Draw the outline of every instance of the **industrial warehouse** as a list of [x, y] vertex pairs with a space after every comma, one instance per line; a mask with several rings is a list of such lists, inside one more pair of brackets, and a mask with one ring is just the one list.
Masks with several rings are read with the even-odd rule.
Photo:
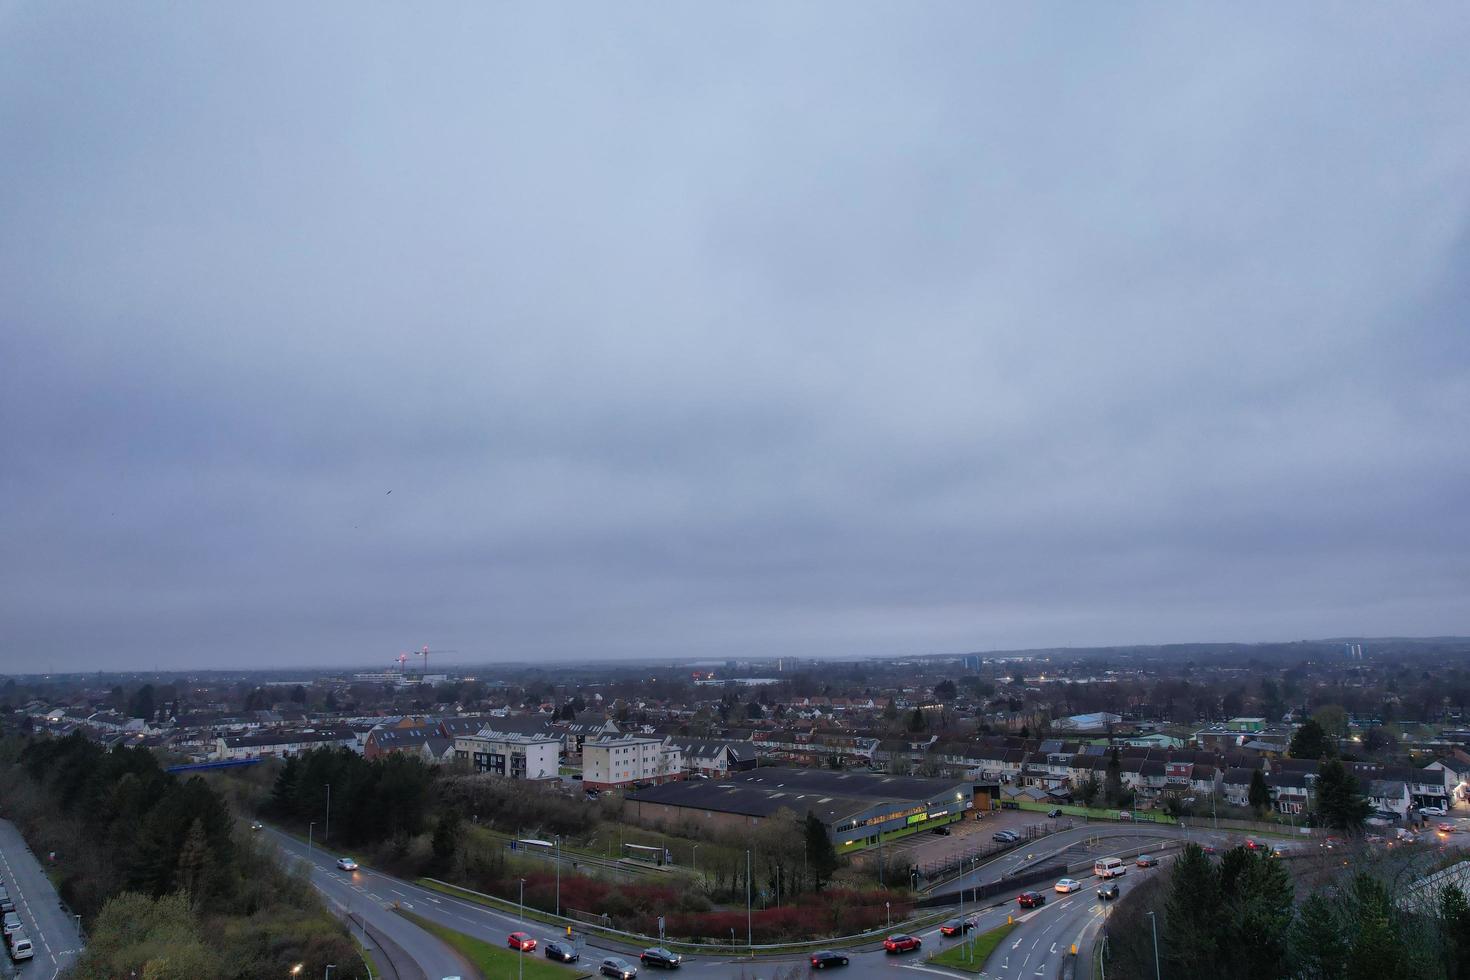
[[692, 824], [712, 829], [743, 830], [785, 808], [802, 818], [810, 811], [824, 824], [838, 852], [855, 850], [889, 840], [960, 820], [965, 812], [977, 805], [974, 781], [884, 775], [861, 772], [761, 767], [716, 781], [696, 780], [667, 783], [627, 794], [629, 815], [648, 826], [674, 826]]

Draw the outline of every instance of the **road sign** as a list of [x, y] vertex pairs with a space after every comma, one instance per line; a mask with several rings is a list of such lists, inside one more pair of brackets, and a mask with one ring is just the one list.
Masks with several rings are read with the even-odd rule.
[[658, 916], [658, 921], [659, 937], [661, 941], [665, 938], [665, 918], [662, 916]]

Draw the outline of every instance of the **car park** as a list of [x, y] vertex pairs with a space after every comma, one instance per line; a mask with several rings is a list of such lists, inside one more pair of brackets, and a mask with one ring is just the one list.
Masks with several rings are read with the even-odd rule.
[[887, 937], [884, 941], [884, 948], [887, 953], [898, 953], [912, 951], [921, 948], [923, 942], [919, 937], [908, 934], [895, 934]]
[[677, 969], [682, 961], [682, 956], [663, 947], [652, 947], [642, 951], [640, 955], [640, 962], [646, 966], [656, 966], [666, 969]]
[[507, 944], [508, 948], [522, 952], [533, 951], [537, 946], [537, 941], [527, 933], [520, 931], [510, 933], [507, 939]]
[[1054, 891], [1063, 894], [1067, 894], [1079, 890], [1082, 884], [1077, 880], [1069, 878], [1064, 878], [1057, 881], [1054, 886]]
[[849, 962], [848, 955], [829, 950], [824, 950], [811, 954], [810, 962], [813, 969], [825, 969], [837, 966], [847, 966]]
[[568, 963], [577, 961], [581, 958], [579, 952], [573, 947], [557, 941], [548, 941], [543, 948], [544, 954], [546, 958]]
[[1097, 888], [1096, 892], [1099, 899], [1104, 901], [1116, 899], [1120, 891], [1119, 886], [1116, 881], [1111, 880]]
[[637, 976], [637, 969], [625, 960], [619, 957], [608, 957], [603, 960], [600, 966], [600, 974], [622, 980], [630, 980]]
[[1136, 866], [1140, 868], [1149, 868], [1157, 865], [1157, 859], [1147, 854], [1139, 854], [1135, 862]]
[[1019, 905], [1024, 908], [1035, 908], [1045, 904], [1046, 898], [1045, 893], [1034, 891], [1027, 891], [1019, 894], [1017, 900]]
[[976, 923], [975, 918], [956, 918], [944, 922], [940, 927], [941, 935], [948, 936], [958, 935], [967, 932], [975, 927]]
[[354, 872], [360, 869], [355, 860], [349, 857], [340, 857], [336, 863], [338, 868], [345, 871]]

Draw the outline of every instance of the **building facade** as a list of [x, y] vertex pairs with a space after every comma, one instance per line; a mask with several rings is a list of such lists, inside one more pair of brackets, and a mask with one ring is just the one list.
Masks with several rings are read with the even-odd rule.
[[642, 783], [658, 783], [680, 778], [683, 766], [681, 750], [666, 739], [627, 736], [586, 742], [583, 747], [583, 783], [586, 788], [602, 790]]
[[542, 736], [485, 733], [459, 736], [454, 741], [454, 757], [469, 763], [475, 772], [486, 773], [512, 779], [549, 779], [557, 777], [561, 743], [560, 739]]

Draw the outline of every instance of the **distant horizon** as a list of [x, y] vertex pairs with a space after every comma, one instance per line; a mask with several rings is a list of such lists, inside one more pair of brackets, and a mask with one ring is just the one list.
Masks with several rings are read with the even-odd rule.
[[[625, 667], [716, 666], [731, 661], [762, 665], [785, 659], [859, 664], [864, 662], [921, 659], [939, 659], [972, 656], [987, 658], [1161, 650], [1172, 647], [1221, 647], [1248, 650], [1253, 647], [1348, 643], [1470, 644], [1470, 634], [1390, 635], [1376, 636], [1334, 636], [1310, 638], [1253, 640], [1194, 640], [1157, 643], [1120, 643], [909, 653], [870, 654], [861, 656], [837, 654], [808, 654], [734, 655], [725, 658], [695, 655], [685, 658], [606, 658], [570, 657], [561, 659], [482, 661], [451, 659], [431, 665], [430, 676], [446, 672], [446, 667], [469, 671], [491, 667], [520, 670], [585, 666], [599, 669]], [[255, 674], [272, 672], [311, 673], [395, 673], [396, 661], [384, 665], [356, 662], [305, 664], [266, 664], [256, 667], [138, 667], [85, 668], [40, 672], [0, 672], [0, 677], [33, 678], [55, 678], [97, 675]], [[420, 672], [410, 662], [406, 673], [411, 676]]]

